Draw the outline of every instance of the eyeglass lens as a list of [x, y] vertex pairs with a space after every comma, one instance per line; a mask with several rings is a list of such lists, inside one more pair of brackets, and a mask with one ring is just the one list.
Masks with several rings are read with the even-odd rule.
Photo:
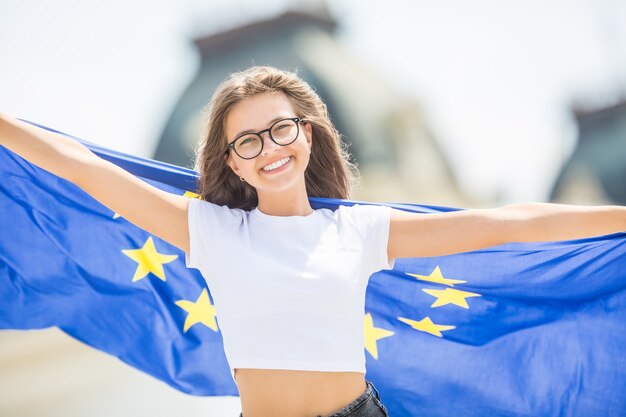
[[[279, 121], [272, 126], [270, 132], [271, 137], [278, 145], [287, 145], [294, 141], [298, 133], [298, 127], [295, 121], [286, 119]], [[261, 137], [257, 134], [247, 134], [237, 139], [234, 148], [235, 152], [242, 158], [253, 158], [260, 154], [263, 146]]]

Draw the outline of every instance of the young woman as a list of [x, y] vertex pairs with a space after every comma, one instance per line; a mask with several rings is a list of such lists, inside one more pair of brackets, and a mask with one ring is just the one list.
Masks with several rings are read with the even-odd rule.
[[473, 209], [437, 214], [414, 214], [380, 206], [341, 206], [335, 211], [311, 208], [309, 196], [348, 198], [355, 171], [322, 102], [312, 88], [295, 74], [270, 67], [254, 67], [230, 76], [219, 87], [209, 104], [206, 128], [197, 156], [200, 200], [173, 195], [153, 187], [97, 156], [79, 143], [0, 114], [0, 144], [50, 172], [71, 181], [105, 205], [138, 226], [185, 251], [187, 266], [199, 269], [209, 284], [219, 316], [226, 355], [239, 390], [244, 417], [287, 416], [384, 416], [388, 413], [372, 383], [365, 379], [365, 358], [363, 348], [363, 321], [365, 290], [370, 274], [391, 267], [395, 258], [433, 256], [470, 251], [509, 242], [566, 240], [626, 231], [626, 207], [610, 206], [589, 207], [543, 203], [514, 204], [492, 209]]

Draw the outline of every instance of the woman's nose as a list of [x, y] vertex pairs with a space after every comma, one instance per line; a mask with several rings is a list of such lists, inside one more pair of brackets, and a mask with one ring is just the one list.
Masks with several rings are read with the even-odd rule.
[[263, 149], [262, 153], [267, 154], [274, 151], [276, 147], [277, 149], [281, 145], [277, 145], [271, 138], [269, 134], [269, 132], [265, 132], [261, 134], [261, 138], [264, 142], [263, 143]]

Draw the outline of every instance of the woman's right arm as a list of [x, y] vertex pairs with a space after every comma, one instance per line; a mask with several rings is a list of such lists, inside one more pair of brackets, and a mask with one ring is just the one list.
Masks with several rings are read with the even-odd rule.
[[137, 226], [189, 253], [189, 235], [187, 217], [189, 198], [163, 191], [137, 178], [120, 167], [97, 156], [81, 143], [61, 135], [20, 121], [0, 113], [0, 144], [34, 164], [75, 184], [101, 203]]

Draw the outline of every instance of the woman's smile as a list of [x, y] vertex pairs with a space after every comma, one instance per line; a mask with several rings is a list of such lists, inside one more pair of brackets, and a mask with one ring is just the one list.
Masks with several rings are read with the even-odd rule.
[[260, 170], [265, 174], [273, 174], [281, 172], [287, 169], [287, 167], [291, 165], [291, 161], [294, 159], [290, 155], [289, 157], [285, 157], [273, 162], [266, 165]]

